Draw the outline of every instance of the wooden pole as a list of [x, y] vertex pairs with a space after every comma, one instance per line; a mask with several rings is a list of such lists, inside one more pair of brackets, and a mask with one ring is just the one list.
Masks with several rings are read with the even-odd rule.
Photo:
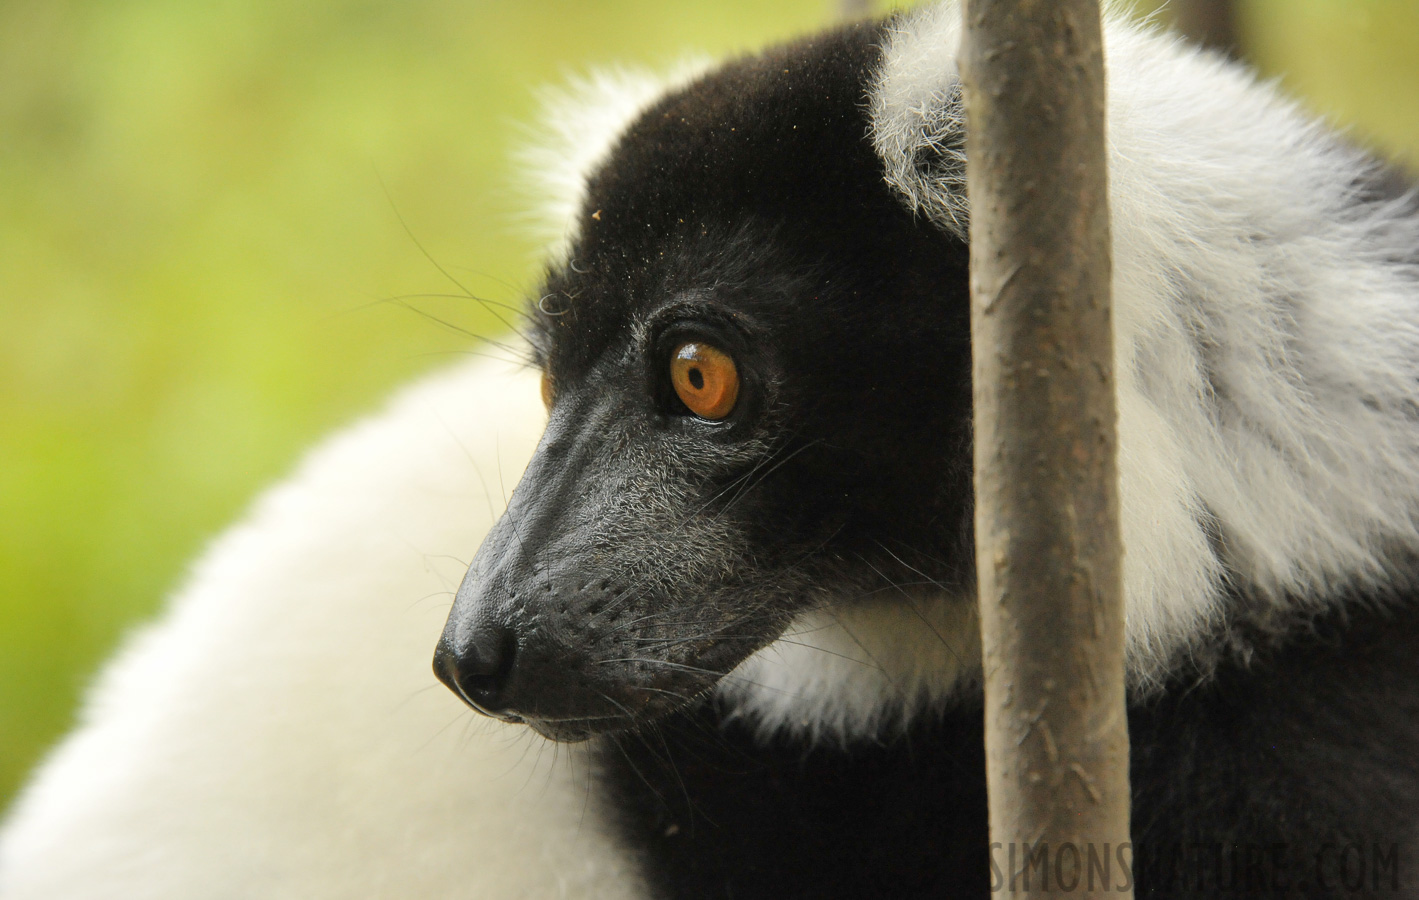
[[1124, 685], [1124, 630], [1110, 293], [1111, 265], [1104, 128], [1106, 103], [1098, 0], [967, 0], [962, 68], [967, 114], [968, 191], [971, 210], [972, 328], [974, 379], [976, 534], [985, 675], [987, 767], [992, 858], [1000, 870], [995, 886], [1003, 893], [1123, 897], [1131, 894], [1129, 760]]

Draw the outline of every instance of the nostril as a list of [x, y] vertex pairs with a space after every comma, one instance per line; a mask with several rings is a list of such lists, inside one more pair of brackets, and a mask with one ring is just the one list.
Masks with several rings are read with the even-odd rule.
[[493, 625], [478, 628], [460, 651], [455, 649], [446, 641], [441, 641], [436, 650], [433, 669], [438, 679], [479, 711], [491, 714], [502, 712], [508, 708], [507, 687], [511, 677], [517, 653], [517, 639], [511, 628]]
[[496, 711], [506, 707], [506, 688], [514, 666], [517, 649], [516, 637], [511, 629], [499, 626], [478, 628], [474, 633], [466, 648], [458, 657], [457, 674], [459, 685], [468, 697], [485, 710]]

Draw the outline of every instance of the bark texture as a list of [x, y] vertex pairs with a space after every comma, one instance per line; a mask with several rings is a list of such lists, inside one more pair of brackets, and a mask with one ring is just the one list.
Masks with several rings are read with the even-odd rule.
[[[1121, 897], [1128, 895], [1129, 829], [1128, 741], [1124, 689], [1124, 630], [1119, 527], [1103, 67], [1098, 0], [967, 0], [962, 67], [966, 103], [971, 239], [977, 553], [986, 682], [986, 737], [991, 837], [1002, 893]], [[1091, 862], [1109, 860], [1108, 879]]]

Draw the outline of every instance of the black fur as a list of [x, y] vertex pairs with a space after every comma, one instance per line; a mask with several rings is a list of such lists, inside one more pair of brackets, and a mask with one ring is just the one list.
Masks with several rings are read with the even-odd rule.
[[[568, 264], [551, 272], [532, 314], [535, 347], [557, 395], [547, 434], [504, 516], [469, 571], [443, 639], [440, 666], [502, 640], [499, 712], [564, 740], [599, 735], [599, 797], [662, 896], [681, 898], [891, 898], [981, 896], [1008, 875], [1009, 850], [988, 851], [979, 701], [916, 720], [904, 734], [838, 746], [760, 739], [708, 699], [715, 681], [811, 605], [903, 588], [972, 596], [967, 246], [911, 214], [887, 186], [867, 136], [866, 83], [879, 58], [880, 27], [860, 25], [741, 60], [662, 100], [633, 123], [606, 164], [593, 175]], [[1411, 598], [1354, 598], [1343, 613], [1262, 635], [1229, 634], [1231, 651], [1131, 711], [1137, 891], [1156, 896], [1341, 895], [1364, 862], [1365, 894], [1419, 896], [1413, 838], [1419, 815], [1419, 612]], [[710, 340], [733, 352], [745, 376], [744, 398], [725, 423], [695, 420], [665, 386], [667, 348], [687, 336]], [[1329, 888], [1317, 881], [1317, 856], [1329, 852]]]
[[[1205, 684], [1183, 685], [1131, 711], [1135, 894], [1161, 897], [1272, 896], [1414, 896], [1419, 889], [1419, 859], [1412, 842], [1419, 815], [1419, 699], [1413, 685], [1419, 665], [1419, 610], [1413, 603], [1387, 611], [1372, 607], [1318, 621], [1311, 633], [1244, 663], [1231, 659]], [[602, 753], [627, 845], [642, 848], [648, 869], [663, 897], [749, 899], [980, 897], [1008, 877], [1008, 848], [987, 851], [982, 717], [979, 707], [967, 704], [885, 742], [809, 749], [782, 740], [765, 747], [706, 705], [646, 734], [622, 737]]]
[[[557, 395], [546, 435], [504, 517], [481, 548], [456, 601], [437, 664], [446, 682], [496, 669], [493, 634], [517, 633], [516, 655], [494, 709], [567, 740], [665, 712], [701, 693], [808, 607], [906, 581], [967, 594], [971, 578], [967, 247], [910, 216], [885, 187], [866, 133], [863, 87], [879, 56], [880, 28], [857, 26], [729, 65], [653, 106], [630, 127], [608, 163], [594, 174], [569, 263], [550, 274], [534, 310], [534, 345]], [[738, 405], [723, 423], [690, 416], [668, 387], [668, 358], [676, 341], [705, 339], [734, 353], [744, 384]]]

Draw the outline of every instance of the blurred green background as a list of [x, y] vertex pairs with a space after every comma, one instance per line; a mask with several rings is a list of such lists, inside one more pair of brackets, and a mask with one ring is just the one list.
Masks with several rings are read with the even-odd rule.
[[[190, 560], [263, 484], [281, 475], [312, 440], [373, 406], [390, 387], [466, 351], [503, 326], [470, 300], [411, 298], [426, 317], [389, 298], [450, 291], [420, 246], [482, 297], [516, 304], [535, 276], [538, 246], [519, 213], [529, 205], [510, 160], [523, 125], [536, 119], [535, 88], [612, 61], [664, 67], [687, 52], [746, 49], [832, 21], [839, 5], [828, 0], [453, 2], [449, 0], [107, 0], [0, 0], [0, 810], [44, 749], [70, 725], [78, 694], [127, 628], [157, 609]], [[1239, 22], [1247, 52], [1260, 66], [1374, 147], [1419, 164], [1419, 5], [1411, 0], [1243, 0]]]

